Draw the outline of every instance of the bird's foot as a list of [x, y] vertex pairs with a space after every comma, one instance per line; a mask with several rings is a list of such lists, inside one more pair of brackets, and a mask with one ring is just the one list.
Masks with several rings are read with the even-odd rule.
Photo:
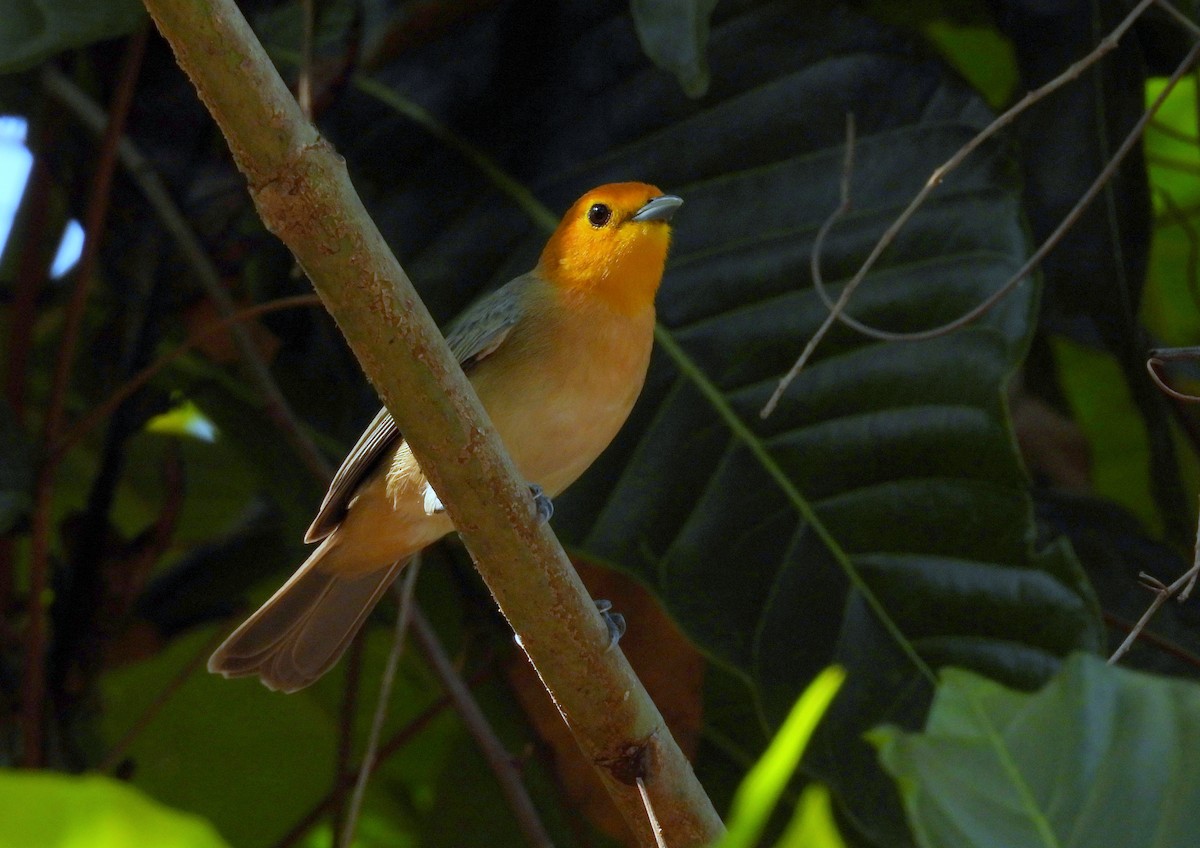
[[598, 599], [593, 602], [605, 623], [609, 637], [609, 643], [606, 651], [612, 650], [618, 643], [626, 631], [627, 625], [625, 617], [619, 613], [612, 612], [612, 602], [606, 599]]
[[[545, 494], [541, 486], [530, 484], [529, 489], [533, 498], [535, 510], [540, 523], [547, 523], [553, 515], [554, 507], [551, 498]], [[422, 491], [423, 507], [426, 515], [442, 514], [446, 511], [444, 505], [428, 481]]]
[[552, 500], [549, 496], [545, 494], [541, 486], [532, 483], [529, 487], [534, 503], [534, 505], [539, 522], [543, 524], [549, 521], [554, 512], [554, 508]]

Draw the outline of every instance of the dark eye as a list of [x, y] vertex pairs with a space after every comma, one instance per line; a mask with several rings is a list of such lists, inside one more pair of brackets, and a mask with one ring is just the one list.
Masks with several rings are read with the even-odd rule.
[[593, 227], [600, 228], [606, 225], [611, 219], [612, 215], [612, 211], [609, 206], [601, 203], [597, 203], [592, 205], [588, 211], [587, 216], [588, 221]]

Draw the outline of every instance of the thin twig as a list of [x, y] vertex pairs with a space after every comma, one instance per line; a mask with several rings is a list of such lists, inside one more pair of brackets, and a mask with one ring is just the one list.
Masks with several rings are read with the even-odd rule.
[[1159, 389], [1173, 399], [1186, 403], [1200, 403], [1200, 396], [1180, 392], [1169, 385], [1158, 369], [1170, 361], [1195, 361], [1200, 359], [1200, 347], [1187, 347], [1151, 350], [1146, 365], [1147, 371], [1151, 379]]
[[[1150, 630], [1143, 630], [1139, 636], [1139, 642], [1152, 646], [1165, 655], [1170, 656], [1195, 669], [1200, 669], [1200, 656], [1179, 644], [1171, 640], [1161, 636]], [[1111, 628], [1127, 633], [1131, 631], [1135, 623], [1108, 611], [1103, 611], [1103, 617], [1105, 624]]]
[[[853, 173], [855, 134], [855, 123], [853, 113], [846, 113], [846, 137], [840, 188], [840, 203], [822, 225], [814, 240], [811, 255], [811, 274], [818, 291], [824, 291], [820, 286], [821, 275], [820, 264], [821, 251], [824, 240], [833, 226], [851, 207], [850, 185]], [[760, 412], [760, 417], [765, 419], [771, 415], [785, 391], [802, 369], [820, 342], [832, 327], [848, 301], [853, 289], [848, 285], [836, 303], [830, 305], [829, 313], [812, 337], [794, 364], [779, 382], [775, 390]]]
[[166, 705], [182, 686], [204, 663], [208, 656], [219, 642], [229, 635], [230, 630], [218, 628], [200, 647], [197, 651], [175, 674], [137, 718], [126, 732], [112, 747], [97, 767], [100, 772], [112, 772], [118, 767], [132, 744], [145, 729], [161, 712]]
[[1198, 525], [1192, 566], [1182, 575], [1169, 585], [1165, 585], [1160, 581], [1143, 572], [1139, 575], [1143, 584], [1155, 591], [1155, 596], [1150, 605], [1130, 631], [1126, 638], [1109, 659], [1108, 664], [1114, 664], [1129, 651], [1135, 641], [1162, 605], [1172, 597], [1177, 595], [1180, 602], [1186, 601], [1193, 591], [1200, 576], [1200, 526]]
[[126, 399], [177, 359], [212, 335], [225, 330], [231, 326], [272, 312], [301, 307], [321, 307], [321, 302], [316, 294], [291, 296], [255, 305], [203, 325], [195, 330], [178, 346], [168, 351], [128, 380], [68, 431], [52, 448], [53, 455], [59, 458], [97, 425], [104, 420]]
[[[883, 341], [920, 341], [939, 337], [958, 330], [982, 316], [1006, 296], [1041, 263], [1044, 258], [1061, 240], [1112, 177], [1125, 158], [1133, 149], [1147, 124], [1182, 77], [1200, 56], [1200, 42], [1197, 42], [1185, 57], [1154, 101], [1130, 131], [1116, 152], [1072, 209], [1022, 266], [998, 289], [978, 305], [952, 321], [928, 330], [912, 332], [888, 332], [865, 324], [840, 311], [850, 294], [864, 278], [862, 268], [847, 285], [836, 303], [829, 297], [819, 276], [813, 276], [814, 288], [831, 312], [832, 318], [871, 338]], [[801, 357], [777, 387], [773, 400], [781, 395], [810, 355], [815, 345], [811, 340]], [[770, 414], [770, 409], [764, 407], [763, 418]]]
[[351, 762], [353, 755], [353, 744], [361, 683], [365, 641], [362, 637], [353, 639], [344, 659], [345, 677], [343, 685], [343, 695], [340, 711], [338, 746], [334, 772], [334, 787], [337, 792], [337, 798], [332, 816], [332, 833], [337, 834], [343, 831], [346, 812], [346, 794], [342, 789], [341, 776], [351, 772]]
[[84, 217], [84, 244], [76, 275], [76, 283], [67, 306], [62, 338], [48, 401], [42, 440], [45, 455], [36, 480], [32, 516], [26, 639], [22, 683], [22, 762], [28, 768], [42, 765], [42, 716], [45, 681], [46, 628], [45, 607], [49, 567], [53, 496], [58, 462], [49, 453], [64, 424], [66, 397], [72, 377], [74, 361], [110, 205], [112, 179], [115, 171], [117, 143], [130, 108], [148, 34], [148, 26], [144, 25], [127, 42], [111, 107], [111, 116], [97, 155], [97, 164]]
[[1154, 599], [1122, 643], [1108, 660], [1109, 665], [1115, 664], [1127, 653], [1142, 631], [1165, 602], [1177, 594], [1180, 601], [1184, 601], [1194, 587], [1200, 572], [1200, 556], [1197, 556], [1192, 566], [1182, 575], [1168, 586], [1144, 572], [1139, 575], [1141, 582], [1156, 593]]
[[643, 778], [639, 775], [636, 779], [636, 784], [642, 799], [656, 842], [657, 848], [668, 848], [650, 798], [645, 786]]
[[357, 823], [369, 778], [377, 758], [380, 739], [399, 661], [403, 652], [405, 637], [414, 613], [413, 593], [420, 564], [420, 556], [416, 555], [407, 567], [405, 577], [398, 591], [399, 606], [391, 650], [381, 678], [380, 689], [369, 737], [346, 813], [344, 827], [338, 844], [343, 848], [351, 848]]
[[1157, 4], [1183, 27], [1189, 31], [1194, 36], [1200, 38], [1200, 26], [1189, 17], [1180, 11], [1171, 3], [1166, 0], [1157, 0]]
[[[230, 318], [239, 312], [222, 282], [219, 272], [149, 161], [129, 139], [118, 136], [117, 150], [121, 163], [154, 210], [160, 221], [172, 237], [201, 287], [223, 317]], [[247, 374], [262, 398], [266, 413], [280, 429], [306, 467], [319, 479], [328, 480], [332, 475], [333, 469], [322, 453], [318, 450], [295, 415], [270, 372], [249, 331], [240, 321], [231, 321], [229, 327]], [[50, 65], [43, 70], [42, 83], [45, 91], [64, 104], [87, 127], [96, 133], [105, 125], [103, 111], [77, 86]]]
[[[868, 326], [843, 313], [838, 315], [838, 320], [869, 337], [883, 341], [918, 341], [932, 339], [960, 329], [987, 312], [1031, 272], [1060, 241], [1113, 176], [1125, 158], [1134, 148], [1149, 122], [1161, 107], [1174, 88], [1200, 56], [1200, 42], [1197, 42], [1169, 78], [1159, 94], [1131, 129], [1115, 153], [1072, 209], [1022, 266], [995, 292], [971, 310], [950, 322], [929, 330], [910, 332], [889, 332]], [[828, 293], [814, 281], [820, 295], [827, 305], [831, 305]], [[862, 281], [861, 270], [847, 287]]]
[[[1115, 48], [1126, 31], [1149, 6], [1161, 0], [1141, 0], [1121, 22], [1099, 42], [1093, 51], [1070, 66], [1058, 76], [1026, 95], [971, 139], [944, 163], [933, 171], [922, 188], [882, 235], [856, 273], [847, 284], [840, 300], [845, 300], [856, 290], [878, 259], [933, 191], [979, 147], [1031, 106], [1079, 77], [1082, 72]], [[961, 318], [943, 327], [917, 333], [889, 333], [864, 325], [841, 311], [835, 319], [872, 338], [890, 341], [925, 339], [944, 334], [984, 314], [1028, 273], [1027, 266], [995, 294]], [[794, 365], [777, 388], [772, 398], [776, 402], [801, 369]], [[814, 279], [814, 287], [830, 309], [836, 308], [818, 279]], [[760, 414], [766, 418], [775, 405], [770, 401]], [[1057, 238], [1052, 235], [1054, 245], [1061, 236], [1056, 230]], [[1184, 70], [1190, 63], [1190, 58], [1184, 62]], [[1135, 129], [1139, 134], [1144, 121]], [[811, 356], [811, 350], [806, 346], [807, 356]], [[1173, 83], [1164, 90], [1169, 91]]]
[[[372, 770], [372, 774], [389, 758], [411, 741], [451, 706], [450, 696], [443, 694], [380, 747]], [[290, 848], [302, 839], [307, 832], [327, 813], [333, 809], [339, 793], [350, 786], [355, 776], [344, 773], [335, 786], [302, 817], [272, 848]], [[495, 670], [493, 666], [484, 666], [468, 682], [468, 686], [476, 686], [493, 675]]]
[[521, 830], [529, 844], [541, 848], [550, 848], [553, 844], [543, 825], [509, 754], [494, 732], [482, 710], [446, 654], [431, 625], [419, 609], [414, 609], [412, 625], [414, 640], [453, 703], [455, 709], [492, 770]]

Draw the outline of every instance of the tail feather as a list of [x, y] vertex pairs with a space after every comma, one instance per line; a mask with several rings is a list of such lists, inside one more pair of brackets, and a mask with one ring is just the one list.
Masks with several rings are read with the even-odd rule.
[[258, 676], [267, 687], [277, 691], [294, 692], [312, 683], [336, 664], [366, 620], [373, 608], [407, 562], [403, 560], [378, 571], [347, 577], [317, 567], [330, 550], [332, 538], [321, 545], [287, 582], [255, 613], [222, 643], [209, 659], [208, 670], [229, 677]]

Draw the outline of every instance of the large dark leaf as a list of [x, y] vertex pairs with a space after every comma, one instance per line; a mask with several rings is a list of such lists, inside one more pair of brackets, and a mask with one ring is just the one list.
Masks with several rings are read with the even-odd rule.
[[[1036, 292], [1029, 280], [978, 324], [944, 339], [886, 346], [841, 330], [832, 334], [771, 419], [762, 422], [758, 409], [826, 312], [811, 288], [808, 266], [814, 233], [837, 204], [845, 113], [858, 117], [852, 211], [827, 239], [822, 264], [836, 291], [930, 172], [991, 118], [979, 99], [937, 63], [915, 60], [894, 34], [839, 11], [818, 15], [775, 5], [725, 11], [711, 32], [712, 87], [703, 102], [688, 102], [667, 75], [647, 69], [627, 18], [589, 13], [545, 21], [527, 33], [528, 9], [508, 6], [459, 36], [475, 50], [443, 87], [419, 87], [425, 65], [455, 49], [444, 42], [385, 72], [384, 78], [487, 151], [552, 209], [560, 210], [586, 187], [615, 179], [646, 178], [686, 198], [660, 303], [662, 343], [633, 419], [601, 462], [561, 500], [556, 528], [583, 553], [629, 570], [655, 589], [685, 630], [714, 657], [752, 683], [765, 724], [776, 723], [810, 676], [835, 656], [851, 669], [846, 692], [835, 707], [815, 767], [843, 791], [851, 813], [879, 844], [898, 845], [908, 838], [860, 732], [883, 718], [918, 723], [929, 693], [913, 657], [933, 666], [952, 662], [1025, 687], [1042, 682], [1067, 651], [1099, 645], [1096, 607], [1067, 548], [1034, 549], [1031, 509], [1004, 406], [1004, 383], [1023, 353], [1035, 314]], [[437, 311], [447, 315], [473, 295], [472, 279], [502, 280], [530, 266], [544, 234], [532, 235], [523, 214], [455, 151], [432, 148], [381, 112], [379, 137], [340, 137], [353, 169], [366, 176], [396, 178], [406, 190], [373, 198], [379, 216]], [[1027, 255], [1016, 176], [1003, 150], [988, 146], [951, 179], [901, 235], [851, 304], [856, 317], [892, 329], [925, 328], [954, 317], [998, 288]], [[513, 54], [531, 63], [519, 81], [500, 73]], [[337, 135], [343, 115], [329, 116]]]

